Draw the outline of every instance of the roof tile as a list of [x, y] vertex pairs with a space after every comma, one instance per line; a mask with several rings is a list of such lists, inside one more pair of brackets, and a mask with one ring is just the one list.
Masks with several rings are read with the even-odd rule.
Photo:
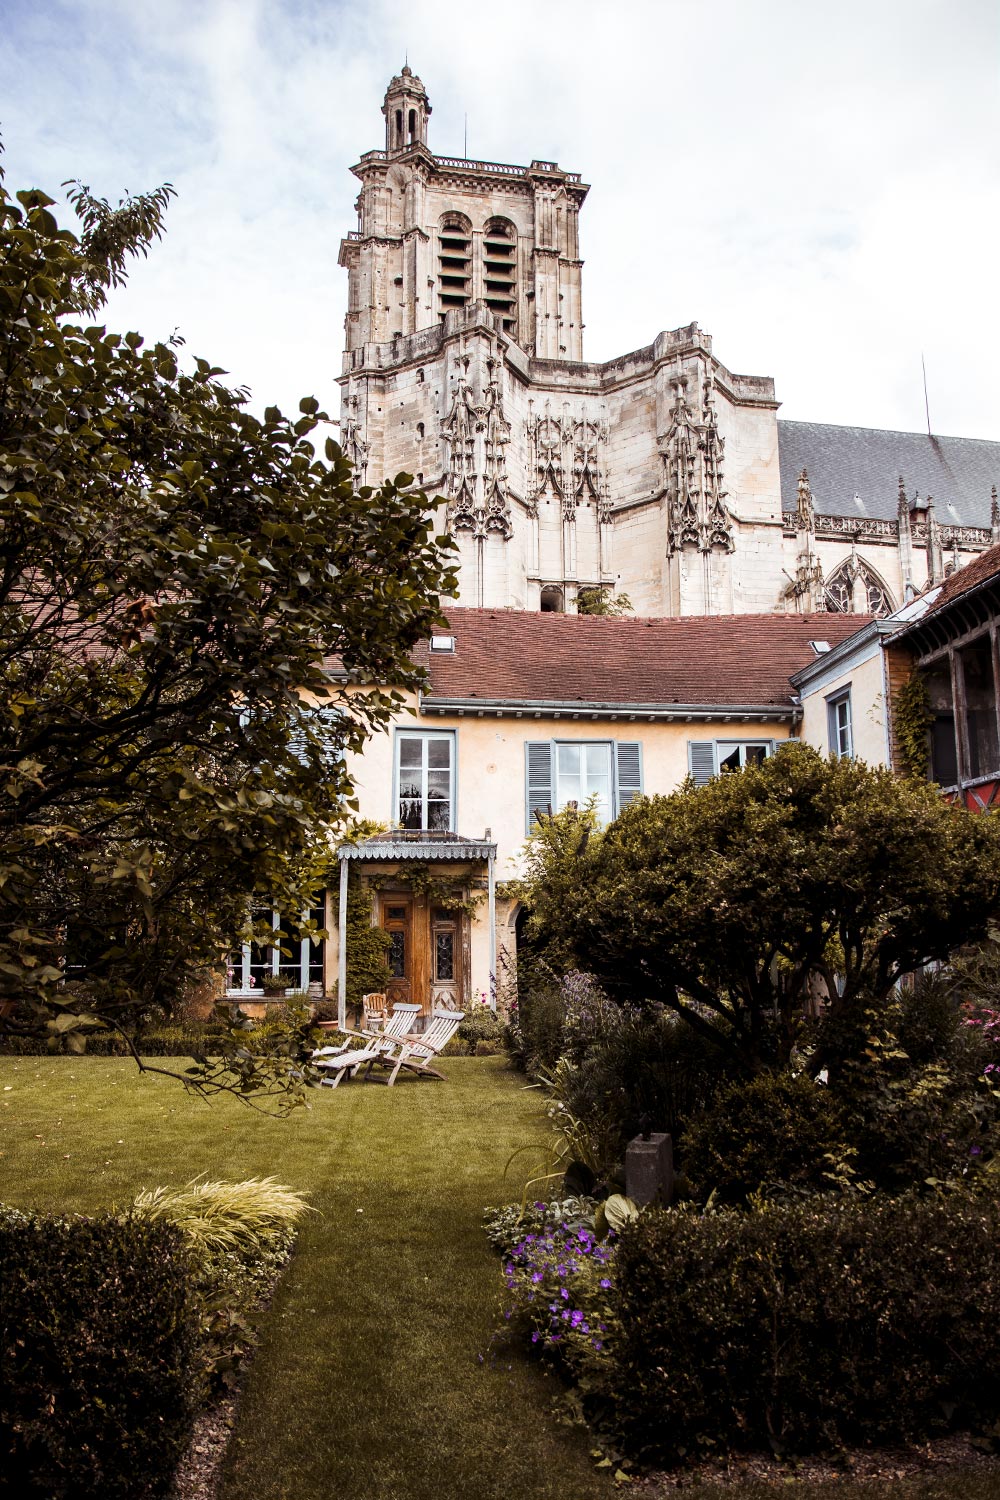
[[835, 645], [867, 624], [869, 616], [826, 613], [807, 615], [780, 614], [667, 618], [613, 618], [453, 607], [447, 610], [449, 629], [457, 641], [454, 654], [432, 653], [424, 642], [413, 655], [428, 670], [431, 686], [425, 699], [478, 699], [484, 702], [624, 705], [751, 706], [789, 705], [791, 690], [789, 675], [817, 658], [809, 643], [816, 638]]

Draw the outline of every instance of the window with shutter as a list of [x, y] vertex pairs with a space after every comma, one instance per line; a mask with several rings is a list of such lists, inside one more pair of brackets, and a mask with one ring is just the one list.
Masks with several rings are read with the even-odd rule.
[[689, 773], [696, 786], [705, 785], [717, 772], [715, 741], [689, 741], [688, 748]]
[[553, 746], [550, 741], [526, 743], [526, 831], [531, 834], [538, 814], [547, 815], [554, 809], [555, 801], [552, 783]]
[[774, 740], [744, 741], [688, 741], [689, 773], [696, 786], [705, 785], [715, 774], [723, 774], [739, 770], [748, 765], [758, 765], [774, 753]]
[[641, 745], [637, 742], [620, 742], [615, 745], [616, 757], [616, 774], [617, 812], [621, 812], [634, 798], [642, 795]]

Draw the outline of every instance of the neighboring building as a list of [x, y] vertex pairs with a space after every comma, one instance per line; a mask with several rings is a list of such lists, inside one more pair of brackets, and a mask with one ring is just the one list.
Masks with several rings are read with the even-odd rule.
[[887, 619], [873, 621], [791, 677], [802, 703], [802, 737], [826, 752], [857, 755], [870, 763], [904, 769], [899, 738], [897, 693], [916, 675], [926, 689], [926, 773], [948, 795], [979, 811], [996, 805], [1000, 785], [1000, 546], [995, 546]]
[[711, 338], [695, 324], [659, 335], [646, 347], [600, 364], [584, 361], [579, 216], [589, 190], [578, 174], [538, 159], [526, 167], [435, 156], [427, 145], [430, 104], [422, 82], [405, 67], [384, 96], [385, 149], [366, 152], [353, 170], [361, 183], [358, 226], [340, 247], [349, 280], [341, 412], [341, 443], [368, 483], [407, 470], [427, 491], [448, 497], [446, 524], [461, 548], [461, 605], [572, 612], [582, 587], [627, 594], [636, 613], [657, 616], [814, 611], [887, 614], [1000, 537], [1000, 443], [780, 421], [772, 378], [734, 374], [715, 357]]
[[[446, 997], [460, 1005], [472, 996], [492, 997], [501, 956], [514, 950], [518, 905], [496, 887], [520, 873], [520, 854], [535, 815], [595, 799], [601, 821], [611, 821], [636, 795], [672, 792], [691, 774], [696, 784], [771, 754], [776, 743], [794, 733], [798, 709], [788, 678], [815, 654], [814, 639], [840, 640], [857, 629], [858, 617], [778, 615], [687, 619], [621, 619], [454, 608], [449, 610], [449, 629], [438, 631], [417, 655], [430, 679], [425, 692], [409, 695], [390, 732], [375, 736], [352, 768], [362, 815], [392, 830], [342, 852], [342, 881], [352, 868], [372, 886], [373, 920], [392, 936], [393, 995], [429, 1003]], [[327, 946], [327, 986], [340, 969], [337, 939]]]

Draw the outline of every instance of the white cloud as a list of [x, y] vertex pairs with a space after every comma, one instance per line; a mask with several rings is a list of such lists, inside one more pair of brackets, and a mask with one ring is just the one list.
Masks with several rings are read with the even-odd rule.
[[431, 148], [461, 154], [467, 115], [469, 155], [512, 162], [553, 157], [594, 185], [582, 218], [587, 357], [604, 359], [649, 342], [658, 330], [696, 320], [714, 335], [716, 354], [734, 370], [775, 376], [785, 416], [915, 429], [924, 423], [919, 353], [926, 352], [933, 422], [937, 431], [1000, 438], [995, 251], [1000, 225], [995, 117], [999, 44], [991, 0], [844, 0], [835, 8], [784, 0], [717, 0], [710, 8], [665, 0], [508, 0], [504, 7], [439, 0], [72, 0], [9, 4], [4, 119], [9, 183], [52, 185], [76, 175], [109, 198], [171, 179], [178, 188], [166, 238], [108, 308], [108, 319], [160, 337], [178, 326], [191, 347], [230, 369], [261, 406], [273, 400], [290, 409], [309, 391], [335, 411], [347, 279], [336, 263], [340, 237], [355, 224], [352, 161], [382, 140], [381, 95], [406, 53], [431, 93]]

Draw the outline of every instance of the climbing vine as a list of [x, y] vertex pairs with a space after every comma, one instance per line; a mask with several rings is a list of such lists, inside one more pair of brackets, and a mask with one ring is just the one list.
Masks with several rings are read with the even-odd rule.
[[925, 681], [919, 675], [915, 674], [898, 689], [893, 701], [893, 728], [901, 770], [909, 776], [923, 777], [927, 774], [928, 754], [928, 732], [935, 720]]
[[[451, 912], [461, 912], [473, 917], [484, 898], [482, 893], [466, 895], [466, 880], [445, 877], [422, 861], [404, 861], [399, 864], [391, 876], [394, 882], [398, 880], [407, 883], [415, 895], [425, 897], [429, 905], [435, 906]], [[371, 884], [381, 887], [387, 877], [371, 876]]]

